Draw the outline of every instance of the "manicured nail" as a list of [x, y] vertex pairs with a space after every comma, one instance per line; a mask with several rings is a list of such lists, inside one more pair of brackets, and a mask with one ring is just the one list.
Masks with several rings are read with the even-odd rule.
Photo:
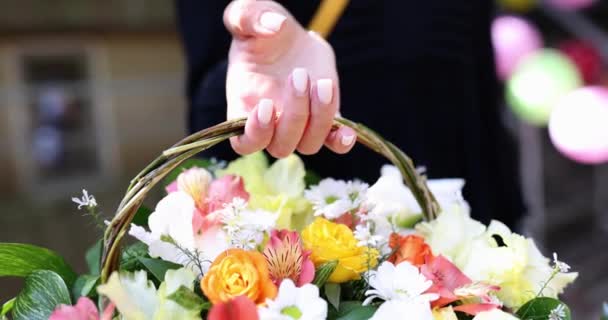
[[317, 94], [319, 99], [321, 103], [325, 104], [329, 104], [332, 102], [333, 94], [333, 81], [330, 79], [319, 79], [321, 80], [317, 80]]
[[342, 145], [346, 146], [350, 146], [354, 141], [355, 139], [355, 135], [344, 135], [341, 137], [341, 141]]
[[308, 84], [308, 74], [305, 68], [297, 68], [293, 70], [292, 75], [292, 83], [297, 95], [301, 97], [305, 95]]
[[278, 32], [287, 18], [284, 16], [278, 13], [268, 11], [268, 12], [263, 13], [260, 18], [260, 25], [266, 29], [267, 29], [273, 32]]
[[257, 114], [258, 120], [261, 126], [265, 128], [269, 125], [272, 118], [273, 112], [273, 101], [269, 99], [263, 99], [258, 103]]

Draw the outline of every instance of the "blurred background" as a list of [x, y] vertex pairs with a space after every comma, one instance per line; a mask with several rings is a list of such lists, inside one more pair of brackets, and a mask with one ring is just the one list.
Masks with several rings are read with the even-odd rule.
[[[46, 1], [42, 0], [0, 0], [0, 94], [0, 241], [32, 243], [58, 251], [79, 271], [85, 271], [84, 252], [101, 234], [90, 218], [83, 215], [70, 200], [85, 188], [94, 194], [103, 212], [111, 216], [130, 179], [162, 150], [186, 134], [186, 122], [184, 58], [175, 25], [173, 2], [165, 0]], [[577, 319], [590, 319], [599, 313], [601, 302], [608, 299], [608, 275], [603, 271], [608, 264], [608, 80], [608, 0], [554, 0], [541, 3], [530, 0], [501, 0], [493, 28], [498, 72], [505, 85], [504, 121], [519, 142], [522, 179], [529, 213], [522, 227], [528, 235], [535, 236], [547, 256], [556, 251], [582, 275], [565, 296]], [[19, 290], [20, 280], [2, 278], [0, 282], [0, 303], [11, 297]]]

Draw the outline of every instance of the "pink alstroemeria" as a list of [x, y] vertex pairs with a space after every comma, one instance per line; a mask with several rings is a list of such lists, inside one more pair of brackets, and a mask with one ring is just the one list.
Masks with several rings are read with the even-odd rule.
[[53, 312], [49, 318], [49, 320], [111, 320], [115, 308], [114, 304], [110, 304], [105, 310], [100, 318], [98, 311], [93, 302], [88, 297], [80, 297], [75, 306], [65, 305], [61, 305]]
[[208, 214], [223, 208], [225, 204], [230, 203], [234, 198], [238, 197], [248, 201], [249, 195], [245, 189], [243, 178], [233, 175], [227, 175], [219, 179], [213, 180], [211, 175], [206, 169], [194, 167], [182, 172], [175, 181], [166, 187], [166, 191], [170, 193], [179, 191], [187, 193], [194, 201], [196, 206], [192, 223], [194, 232], [199, 234], [212, 227], [216, 226], [217, 221], [212, 221], [206, 218]]
[[466, 303], [455, 308], [455, 310], [464, 312], [471, 315], [475, 315], [480, 312], [491, 310], [501, 306], [494, 303], [489, 294], [492, 291], [499, 291], [499, 287], [487, 285], [479, 283], [474, 283], [455, 265], [443, 256], [429, 257], [425, 264], [421, 268], [421, 272], [425, 277], [433, 282], [433, 286], [426, 292], [439, 294], [440, 298], [432, 303], [432, 307], [442, 307], [459, 300], [481, 299], [481, 303]]
[[263, 253], [268, 263], [269, 271], [272, 280], [278, 287], [283, 279], [290, 279], [299, 287], [311, 282], [314, 278], [315, 274], [315, 269], [314, 265], [310, 259], [310, 252], [303, 249], [302, 243], [300, 237], [297, 232], [286, 230], [276, 231], [278, 230], [272, 230], [269, 242]]
[[208, 320], [259, 320], [256, 304], [251, 300], [245, 296], [240, 296], [227, 302], [215, 304], [211, 309], [208, 315]]
[[209, 214], [218, 210], [223, 209], [226, 204], [231, 203], [234, 198], [240, 198], [246, 201], [249, 201], [249, 195], [244, 187], [244, 182], [241, 177], [233, 175], [228, 175], [216, 180], [215, 180], [210, 184], [205, 202], [205, 207], [201, 209], [198, 206], [193, 216], [193, 229], [195, 233], [200, 234], [207, 231], [211, 228], [218, 226], [219, 220], [209, 218]]
[[231, 202], [235, 198], [240, 198], [246, 201], [249, 201], [249, 193], [245, 190], [244, 181], [241, 176], [231, 175], [227, 175], [215, 180], [210, 185], [207, 197], [207, 212], [210, 213], [223, 208], [224, 205]]

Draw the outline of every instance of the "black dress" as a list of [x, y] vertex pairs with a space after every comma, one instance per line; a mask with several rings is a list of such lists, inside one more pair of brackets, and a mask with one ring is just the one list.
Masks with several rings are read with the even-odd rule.
[[[341, 89], [341, 112], [347, 118], [366, 124], [397, 145], [414, 159], [417, 165], [426, 167], [430, 178], [461, 177], [466, 179], [465, 196], [470, 203], [475, 217], [485, 222], [498, 219], [512, 226], [518, 221], [524, 210], [521, 198], [515, 149], [500, 121], [498, 104], [499, 94], [489, 33], [492, 14], [492, 1], [484, 0], [453, 1], [439, 0], [412, 1], [408, 0], [352, 0], [329, 39], [336, 53]], [[205, 0], [177, 0], [177, 10], [180, 30], [183, 37], [188, 66], [189, 129], [196, 131], [224, 121], [226, 112], [225, 89], [226, 59], [230, 38], [222, 23], [222, 13], [229, 1]], [[325, 150], [316, 155], [304, 157], [306, 165], [321, 175], [342, 178], [358, 177], [370, 182], [375, 181], [385, 160], [360, 145], [346, 156], [335, 155]], [[303, 25], [307, 25], [318, 5], [318, 0], [280, 1]], [[236, 156], [226, 143], [209, 151], [205, 155], [229, 160]]]

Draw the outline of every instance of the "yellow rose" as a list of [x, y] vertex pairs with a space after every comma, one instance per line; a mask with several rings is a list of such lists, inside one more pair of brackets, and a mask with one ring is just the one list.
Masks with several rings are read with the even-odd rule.
[[344, 225], [332, 222], [322, 218], [316, 218], [313, 223], [307, 226], [302, 232], [302, 238], [305, 249], [312, 252], [310, 258], [316, 266], [332, 261], [338, 261], [338, 265], [327, 281], [334, 283], [342, 283], [347, 281], [360, 279], [360, 274], [376, 266], [379, 254], [377, 250], [363, 246], [359, 246], [351, 229]]

